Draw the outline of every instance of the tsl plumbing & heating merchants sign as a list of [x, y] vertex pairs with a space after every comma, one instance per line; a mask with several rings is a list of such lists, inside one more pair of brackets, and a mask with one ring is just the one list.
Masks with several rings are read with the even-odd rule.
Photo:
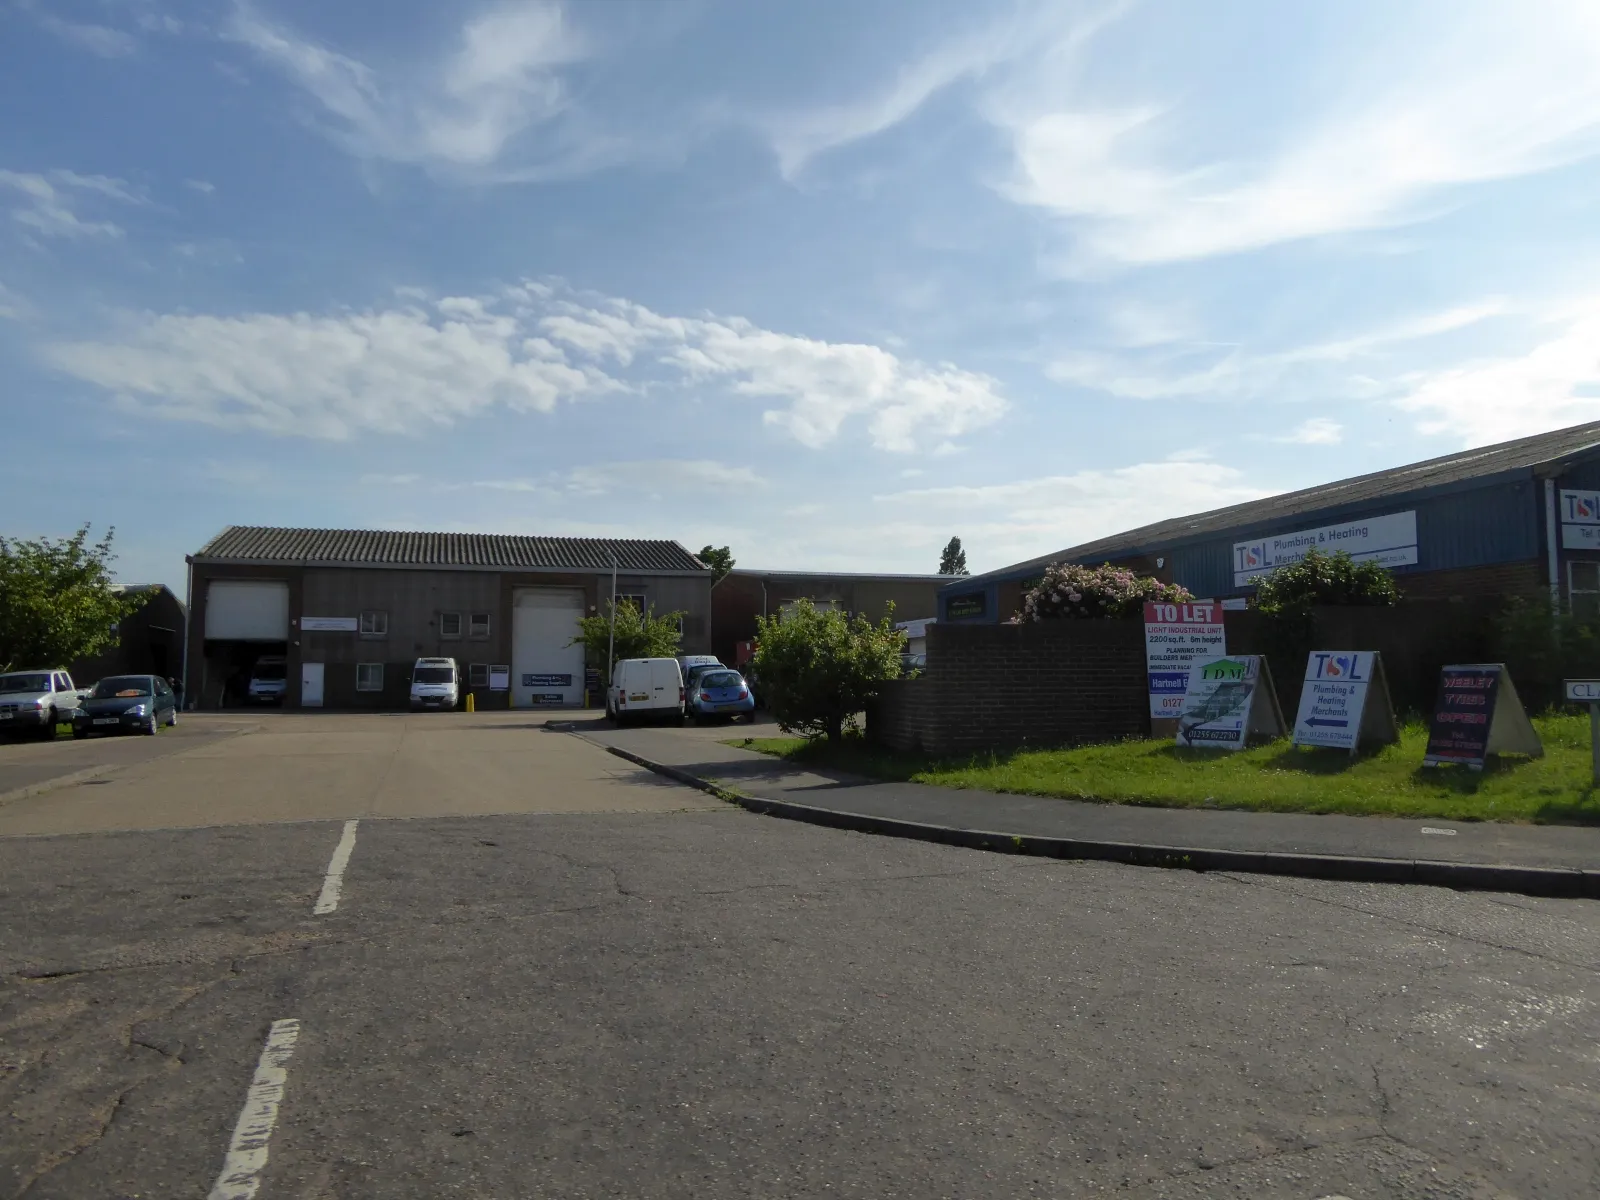
[[1559, 512], [1562, 548], [1570, 550], [1600, 550], [1600, 492], [1562, 489], [1560, 493]]
[[1354, 751], [1362, 744], [1393, 742], [1398, 735], [1379, 654], [1375, 652], [1341, 651], [1312, 651], [1308, 659], [1293, 738], [1294, 744]]
[[1300, 561], [1313, 549], [1326, 554], [1345, 552], [1355, 561], [1374, 561], [1386, 567], [1418, 564], [1418, 540], [1415, 510], [1369, 518], [1234, 544], [1233, 550], [1233, 571], [1235, 587], [1249, 586], [1256, 577]]
[[1222, 607], [1207, 599], [1182, 604], [1145, 602], [1144, 613], [1150, 715], [1154, 718], [1176, 719], [1181, 715], [1191, 670], [1196, 664], [1224, 657], [1226, 653]]

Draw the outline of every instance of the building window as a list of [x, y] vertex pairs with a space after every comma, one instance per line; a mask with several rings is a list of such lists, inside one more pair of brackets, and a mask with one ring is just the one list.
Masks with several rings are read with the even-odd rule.
[[386, 637], [388, 630], [387, 611], [367, 610], [361, 612], [359, 622], [359, 634], [364, 637]]
[[382, 692], [384, 684], [384, 663], [358, 663], [356, 674], [356, 691], [361, 692]]
[[446, 612], [440, 614], [440, 637], [444, 639], [459, 639], [462, 634], [462, 614], [458, 612]]
[[1600, 561], [1570, 561], [1568, 565], [1569, 602], [1573, 615], [1578, 618], [1592, 620], [1600, 617]]
[[469, 686], [473, 688], [487, 688], [489, 684], [489, 665], [482, 663], [471, 663], [469, 667]]
[[476, 639], [485, 639], [489, 637], [490, 633], [491, 618], [489, 613], [471, 613], [469, 623], [469, 636]]

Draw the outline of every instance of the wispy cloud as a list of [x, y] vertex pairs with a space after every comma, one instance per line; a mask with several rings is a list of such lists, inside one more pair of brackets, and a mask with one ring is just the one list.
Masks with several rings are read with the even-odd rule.
[[[249, 5], [240, 4], [227, 28], [228, 35], [285, 75], [317, 103], [330, 136], [356, 156], [468, 172], [500, 165], [521, 136], [553, 121], [567, 109], [570, 99], [559, 70], [582, 59], [586, 51], [559, 3], [530, 0], [486, 10], [464, 22], [453, 49], [441, 59], [380, 70], [259, 16]], [[510, 166], [556, 172], [603, 151], [600, 146], [574, 144], [555, 131], [550, 139]]]
[[204, 195], [210, 195], [214, 193], [216, 189], [214, 184], [208, 181], [197, 179], [184, 179], [184, 185], [192, 190]]
[[23, 9], [31, 13], [40, 27], [69, 44], [103, 58], [118, 58], [133, 54], [138, 48], [138, 40], [129, 33], [104, 25], [67, 20], [55, 14], [37, 10], [32, 4], [23, 4]]
[[112, 221], [87, 219], [79, 216], [76, 207], [85, 196], [93, 196], [133, 205], [146, 203], [123, 180], [101, 175], [85, 175], [61, 168], [40, 174], [0, 169], [0, 190], [10, 193], [20, 202], [10, 210], [13, 220], [42, 236], [66, 238], [122, 237], [123, 229]]
[[762, 418], [806, 446], [820, 447], [838, 438], [847, 422], [860, 420], [879, 449], [901, 453], [940, 444], [998, 419], [1007, 408], [994, 379], [947, 364], [922, 365], [870, 344], [831, 342], [767, 330], [739, 318], [670, 318], [623, 299], [574, 297], [549, 285], [530, 282], [496, 296], [456, 297], [352, 314], [135, 315], [121, 332], [99, 339], [54, 344], [44, 352], [50, 364], [157, 416], [291, 435], [343, 439], [362, 431], [412, 432], [453, 423], [500, 403], [515, 410], [547, 412], [563, 401], [637, 390], [658, 381], [774, 401]]
[[1311, 445], [1337, 445], [1343, 440], [1343, 426], [1333, 419], [1324, 417], [1309, 418], [1289, 433], [1270, 439], [1281, 444]]
[[20, 320], [31, 312], [31, 307], [24, 298], [0, 281], [0, 319]]

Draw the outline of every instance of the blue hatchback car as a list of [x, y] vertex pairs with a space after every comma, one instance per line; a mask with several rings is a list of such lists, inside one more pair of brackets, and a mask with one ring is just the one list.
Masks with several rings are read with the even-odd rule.
[[748, 715], [754, 712], [755, 704], [753, 695], [739, 672], [726, 668], [708, 670], [700, 675], [686, 695], [686, 709], [695, 719], [726, 718], [731, 720], [741, 714]]

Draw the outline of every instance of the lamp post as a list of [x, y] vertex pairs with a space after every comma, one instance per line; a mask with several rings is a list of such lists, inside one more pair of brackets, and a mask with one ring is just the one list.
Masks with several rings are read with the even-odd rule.
[[614, 549], [610, 549], [610, 553], [612, 565], [612, 578], [610, 604], [610, 615], [607, 668], [605, 686], [608, 690], [614, 670], [614, 654], [617, 580], [617, 562]]

